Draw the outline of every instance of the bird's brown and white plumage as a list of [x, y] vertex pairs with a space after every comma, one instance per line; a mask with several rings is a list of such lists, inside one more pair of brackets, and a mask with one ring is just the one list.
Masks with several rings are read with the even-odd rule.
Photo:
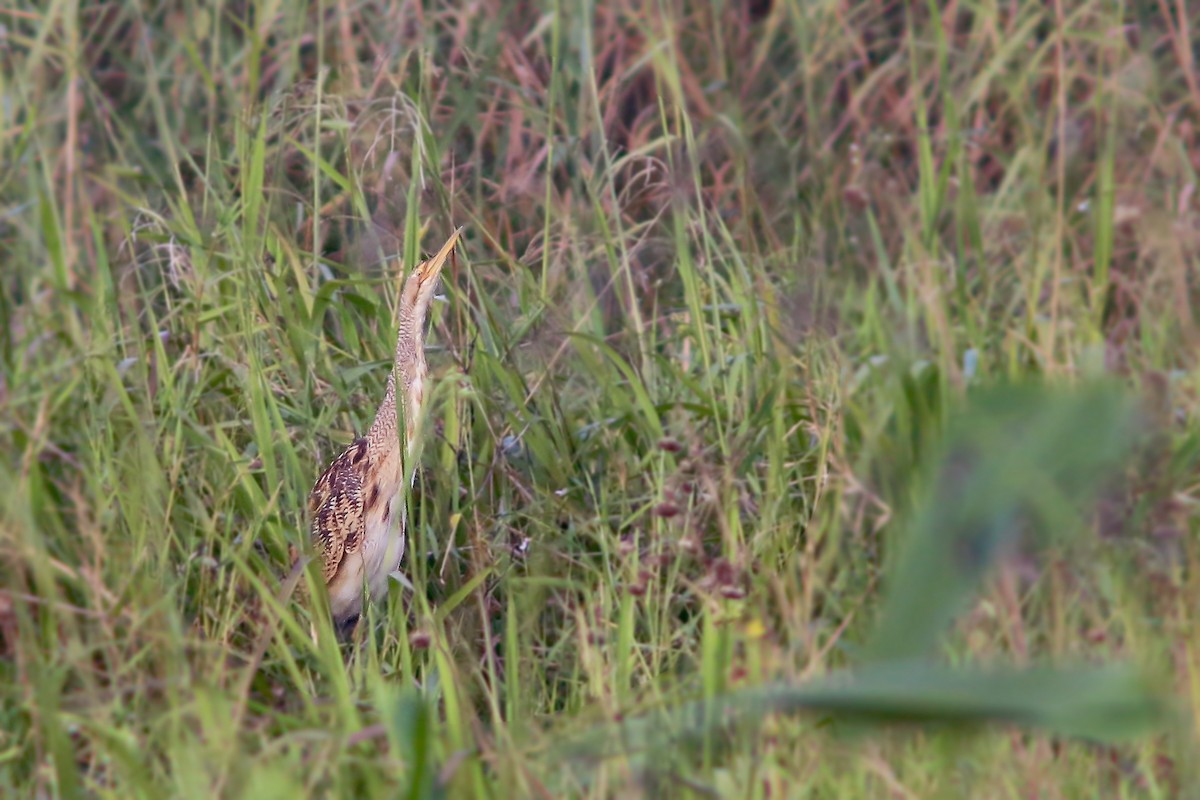
[[[441, 271], [461, 234], [461, 228], [453, 233], [436, 255], [416, 267], [403, 286], [398, 309], [398, 330], [393, 372], [388, 377], [386, 394], [367, 433], [348, 445], [317, 480], [309, 499], [312, 543], [321, 563], [335, 625], [342, 631], [352, 626], [362, 612], [364, 586], [373, 600], [386, 594], [388, 575], [398, 567], [405, 548], [406, 511], [401, 492], [406, 466], [415, 458], [427, 372], [424, 352], [425, 320]], [[401, 421], [406, 445], [399, 446]], [[398, 401], [396, 382], [401, 388]], [[410, 487], [414, 476], [410, 467]]]

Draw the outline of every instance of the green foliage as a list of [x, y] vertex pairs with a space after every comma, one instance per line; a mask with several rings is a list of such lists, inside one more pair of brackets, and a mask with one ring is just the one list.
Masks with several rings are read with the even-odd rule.
[[[1196, 426], [1197, 98], [1189, 25], [1156, 3], [802, 3], [183, 3], [21, 3], [0, 13], [0, 796], [23, 797], [1034, 796], [1186, 796], [1194, 785], [1196, 522], [1200, 429]], [[410, 548], [387, 602], [372, 608], [357, 645], [339, 649], [309, 571], [289, 571], [306, 538], [306, 494], [327, 460], [369, 423], [386, 381], [399, 282], [424, 249], [460, 224], [467, 232], [431, 324], [432, 430], [410, 505]], [[1149, 736], [1164, 686], [1176, 721]], [[562, 759], [565, 744], [606, 759]], [[939, 722], [914, 731], [877, 722]]]
[[[978, 589], [987, 571], [1006, 550], [1011, 550], [1023, 529], [1045, 539], [1079, 526], [1075, 514], [1090, 500], [1098, 482], [1127, 460], [1135, 429], [1132, 408], [1122, 393], [1103, 384], [1066, 392], [1027, 385], [981, 390], [952, 421], [898, 556], [896, 567], [888, 577], [879, 627], [867, 645], [865, 666], [799, 685], [776, 684], [736, 691], [632, 721], [572, 744], [566, 751], [577, 758], [605, 753], [609, 741], [621, 752], [649, 751], [652, 757], [680, 741], [670, 731], [710, 734], [717, 726], [760, 724], [767, 713], [802, 711], [870, 723], [929, 722], [962, 724], [998, 721], [1043, 728], [1059, 734], [1103, 741], [1142, 736], [1160, 726], [1165, 704], [1149, 685], [1128, 668], [949, 668], [928, 659], [935, 640]], [[650, 760], [639, 769], [655, 770]]]

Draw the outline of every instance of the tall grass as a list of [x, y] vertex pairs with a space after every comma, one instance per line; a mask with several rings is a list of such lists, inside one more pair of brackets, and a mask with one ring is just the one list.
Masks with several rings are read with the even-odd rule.
[[[568, 796], [1181, 797], [1195, 784], [1187, 756], [1195, 746], [1198, 470], [1196, 289], [1200, 89], [1187, 4], [830, 2], [454, 4], [327, 1], [316, 3], [21, 3], [0, 12], [0, 794], [24, 797]], [[305, 496], [326, 461], [369, 423], [385, 383], [403, 272], [456, 225], [467, 231], [431, 329], [432, 431], [411, 503], [410, 548], [386, 604], [374, 608], [355, 645], [339, 649], [310, 575], [288, 571], [306, 544]], [[1086, 386], [1101, 377], [1122, 387], [1110, 394], [988, 390], [994, 384]], [[1128, 673], [1079, 666], [1122, 661]], [[1166, 723], [1150, 712], [1166, 696]]]

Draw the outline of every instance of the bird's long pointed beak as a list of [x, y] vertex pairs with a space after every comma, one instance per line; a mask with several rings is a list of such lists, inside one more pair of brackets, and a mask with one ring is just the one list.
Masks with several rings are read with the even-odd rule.
[[[401, 293], [398, 315], [399, 319], [414, 324], [414, 330], [423, 330], [427, 313], [435, 293], [440, 286], [439, 276], [448, 259], [452, 256], [456, 244], [464, 228], [460, 227], [453, 232], [435, 255], [417, 265], [407, 280]], [[411, 343], [412, 348], [423, 347], [423, 341], [418, 340]], [[398, 348], [402, 347], [403, 341], [398, 341]]]
[[454, 231], [436, 254], [421, 266], [421, 275], [420, 279], [422, 284], [437, 277], [451, 254], [465, 226], [461, 226]]
[[464, 228], [460, 227], [453, 232], [434, 256], [418, 264], [408, 278], [402, 291], [399, 316], [414, 318], [420, 323], [424, 318], [435, 292], [440, 285], [438, 278], [449, 257], [453, 254], [454, 248]]

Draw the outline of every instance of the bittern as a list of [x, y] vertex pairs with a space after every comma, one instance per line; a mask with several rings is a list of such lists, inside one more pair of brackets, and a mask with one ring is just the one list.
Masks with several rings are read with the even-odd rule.
[[[386, 595], [388, 575], [397, 569], [405, 549], [406, 509], [401, 493], [406, 467], [410, 473], [410, 488], [416, 476], [412, 466], [420, 441], [421, 409], [427, 386], [427, 367], [425, 357], [425, 322], [442, 268], [453, 251], [462, 228], [457, 229], [435, 255], [417, 266], [404, 284], [399, 300], [398, 327], [393, 370], [388, 376], [386, 392], [367, 433], [354, 441], [333, 461], [316, 482], [309, 498], [312, 543], [321, 561], [335, 628], [343, 634], [353, 629], [362, 612], [364, 593], [374, 601]], [[405, 443], [401, 449], [399, 425], [402, 418]]]

